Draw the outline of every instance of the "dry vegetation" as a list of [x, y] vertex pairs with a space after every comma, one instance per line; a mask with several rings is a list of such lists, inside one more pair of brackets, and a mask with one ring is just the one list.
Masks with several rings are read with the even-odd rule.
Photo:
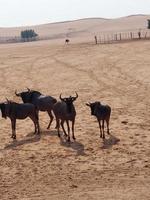
[[[62, 200], [71, 199], [94, 200], [96, 199], [113, 200], [148, 200], [150, 197], [150, 192], [149, 188], [150, 182], [150, 102], [150, 71], [149, 67], [150, 59], [150, 41], [128, 43], [124, 44], [104, 45], [73, 44], [65, 45], [52, 45], [49, 41], [45, 42], [44, 41], [25, 44], [0, 45], [0, 99], [4, 102], [5, 96], [18, 102], [20, 101], [14, 94], [15, 88], [19, 91], [27, 87], [35, 89], [58, 98], [61, 92], [65, 95], [74, 95], [74, 91], [78, 91], [79, 97], [75, 104], [77, 111], [77, 116], [75, 128], [76, 141], [69, 144], [62, 139], [58, 139], [54, 121], [50, 131], [45, 130], [49, 119], [47, 113], [40, 113], [40, 121], [42, 132], [41, 137], [33, 136], [33, 126], [31, 120], [17, 121], [17, 141], [12, 142], [10, 124], [9, 120], [0, 119], [0, 199], [5, 200], [12, 199], [49, 200], [61, 199]], [[111, 135], [107, 136], [105, 140], [100, 139], [98, 125], [95, 118], [90, 115], [90, 110], [84, 105], [88, 101], [93, 101], [98, 100], [109, 104], [112, 108], [112, 113], [110, 127]]]

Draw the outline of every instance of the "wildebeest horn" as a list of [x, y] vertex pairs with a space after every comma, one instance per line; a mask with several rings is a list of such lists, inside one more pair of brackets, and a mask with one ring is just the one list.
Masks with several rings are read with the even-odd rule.
[[61, 93], [59, 97], [60, 99], [61, 100], [63, 101], [63, 98], [61, 97]]
[[16, 92], [18, 91], [16, 90], [15, 89], [15, 94], [16, 96], [20, 96], [20, 94]]
[[28, 92], [32, 91], [27, 87]]
[[9, 104], [9, 101], [6, 97], [6, 100]]
[[76, 99], [78, 98], [78, 95], [76, 91], [75, 94], [76, 92], [76, 97], [72, 97]]
[[78, 94], [79, 93], [75, 92], [76, 94], [76, 98], [78, 98]]

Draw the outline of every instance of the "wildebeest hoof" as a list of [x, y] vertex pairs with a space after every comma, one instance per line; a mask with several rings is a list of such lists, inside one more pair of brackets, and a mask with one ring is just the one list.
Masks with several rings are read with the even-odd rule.
[[67, 141], [70, 142], [70, 138], [69, 137]]
[[16, 138], [15, 134], [14, 136], [12, 136], [13, 139], [17, 139]]
[[68, 137], [68, 135], [66, 134], [63, 135], [66, 137]]
[[77, 140], [75, 139], [77, 138], [73, 137], [74, 140]]

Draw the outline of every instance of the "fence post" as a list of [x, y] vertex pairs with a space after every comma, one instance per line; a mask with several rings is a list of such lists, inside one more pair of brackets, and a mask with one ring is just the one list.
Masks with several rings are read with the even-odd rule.
[[122, 40], [121, 33], [120, 34], [120, 42]]
[[99, 39], [101, 45], [101, 36], [99, 36]]
[[107, 35], [107, 43], [109, 43], [109, 35]]
[[139, 39], [141, 39], [141, 31], [139, 31], [138, 34]]
[[95, 36], [95, 44], [97, 44], [97, 36]]

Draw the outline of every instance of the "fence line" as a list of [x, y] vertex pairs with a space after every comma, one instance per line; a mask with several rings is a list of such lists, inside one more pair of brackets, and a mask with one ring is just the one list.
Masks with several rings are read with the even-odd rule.
[[[111, 32], [98, 33], [100, 34], [94, 36], [95, 45], [96, 44], [106, 44], [122, 42], [127, 41], [137, 40], [144, 39], [142, 40], [150, 39], [150, 30], [148, 29], [142, 29], [144, 30], [138, 29], [140, 30], [129, 31], [131, 30], [120, 32], [113, 33]], [[39, 36], [29, 41], [45, 40], [62, 39], [66, 40], [66, 34], [56, 34], [49, 36], [47, 35], [43, 36]], [[25, 42], [20, 36], [16, 36], [12, 37], [11, 36], [3, 37], [0, 36], [0, 44], [5, 43], [10, 43]]]
[[132, 32], [133, 31], [127, 32], [111, 33], [99, 34], [99, 36], [95, 35], [94, 37], [95, 41], [95, 44], [107, 44], [121, 42], [133, 40], [148, 39], [150, 39], [150, 30], [142, 31], [138, 30], [140, 31], [136, 31]]

